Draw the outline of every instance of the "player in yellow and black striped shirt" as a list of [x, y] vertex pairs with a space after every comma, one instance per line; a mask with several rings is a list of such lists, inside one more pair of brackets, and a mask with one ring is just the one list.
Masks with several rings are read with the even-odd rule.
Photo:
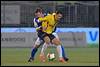
[[53, 35], [52, 34], [55, 28], [58, 23], [58, 22], [62, 17], [62, 13], [58, 11], [54, 14], [52, 14], [42, 18], [37, 19], [41, 22], [42, 22], [42, 31], [38, 32], [39, 37], [42, 39], [48, 44], [51, 42], [56, 45], [57, 45], [57, 48], [59, 56], [59, 61], [61, 62], [65, 62], [64, 58], [63, 58], [62, 54], [61, 41], [58, 39]]

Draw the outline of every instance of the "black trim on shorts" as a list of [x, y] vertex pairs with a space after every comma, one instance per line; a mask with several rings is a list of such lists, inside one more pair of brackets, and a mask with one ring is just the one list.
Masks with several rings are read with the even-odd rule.
[[56, 38], [53, 34], [48, 34], [49, 37], [52, 43], [52, 41], [55, 37]]
[[57, 38], [52, 34], [48, 34], [42, 31], [43, 30], [39, 30], [37, 31], [38, 33], [37, 34], [40, 39], [44, 41], [44, 37], [47, 36], [50, 38], [50, 42], [51, 41], [55, 38]]
[[42, 40], [44, 41], [44, 37], [48, 35], [47, 34], [41, 30], [38, 30], [37, 33], [38, 37]]

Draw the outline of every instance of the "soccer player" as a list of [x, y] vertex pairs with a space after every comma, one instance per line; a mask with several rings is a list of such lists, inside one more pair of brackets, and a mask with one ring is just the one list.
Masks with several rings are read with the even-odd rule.
[[49, 15], [43, 18], [39, 18], [38, 20], [42, 22], [42, 31], [38, 31], [38, 34], [39, 38], [40, 38], [46, 42], [48, 44], [51, 42], [56, 45], [57, 45], [57, 48], [59, 56], [59, 61], [61, 62], [65, 62], [65, 60], [63, 56], [63, 52], [62, 54], [63, 50], [61, 46], [61, 41], [58, 39], [52, 34], [54, 29], [55, 29], [55, 28], [57, 24], [60, 19], [61, 17], [62, 19], [62, 13], [58, 11], [58, 12], [55, 13], [55, 15]]
[[[43, 43], [45, 42], [38, 37], [34, 45], [31, 53], [31, 57], [29, 58], [28, 62], [32, 62], [34, 59], [34, 57], [36, 53], [37, 52], [39, 47], [43, 44], [44, 44], [41, 51], [40, 57], [42, 62], [45, 62], [44, 52], [47, 47], [46, 43]], [[35, 17], [34, 20], [34, 26], [35, 26], [37, 31], [40, 30], [41, 30], [41, 25], [42, 23], [38, 21], [39, 16], [40, 17], [43, 17], [42, 9], [41, 8], [37, 8], [35, 12], [36, 19]], [[55, 35], [55, 34], [54, 33], [54, 35]], [[57, 35], [56, 34], [56, 36], [57, 36]]]
[[[28, 62], [32, 62], [34, 59], [34, 57], [36, 53], [37, 52], [39, 47], [43, 44], [44, 44], [44, 41], [39, 38], [38, 37], [32, 49], [31, 56], [28, 61]], [[35, 12], [36, 19], [35, 17], [33, 21], [34, 23], [35, 28], [36, 26], [36, 31], [39, 30], [41, 30], [41, 24], [43, 23], [41, 23], [37, 20], [38, 18], [43, 16], [42, 11], [42, 9], [41, 8], [37, 8]]]

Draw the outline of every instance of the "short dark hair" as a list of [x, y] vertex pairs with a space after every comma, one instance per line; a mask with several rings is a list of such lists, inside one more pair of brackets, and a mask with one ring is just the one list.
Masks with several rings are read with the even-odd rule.
[[42, 8], [38, 7], [37, 9], [36, 7], [35, 13], [42, 12], [43, 12]]
[[56, 11], [56, 14], [63, 14], [62, 11], [58, 11], [60, 10]]

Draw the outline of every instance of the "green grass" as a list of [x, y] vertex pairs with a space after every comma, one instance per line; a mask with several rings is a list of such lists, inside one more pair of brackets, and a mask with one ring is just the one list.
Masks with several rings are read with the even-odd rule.
[[[58, 58], [56, 55], [56, 59], [52, 62], [46, 61], [48, 62], [42, 63], [40, 62], [39, 58], [40, 48], [36, 55], [35, 61], [31, 63], [29, 63], [27, 62], [29, 58], [31, 52], [31, 48], [1, 48], [1, 66], [99, 66], [99, 48], [97, 47], [93, 47], [95, 48], [65, 48], [65, 50], [67, 53], [69, 57], [69, 62], [67, 63], [61, 63], [57, 61], [57, 57]], [[51, 50], [57, 51], [56, 50], [55, 48], [50, 49], [52, 48], [48, 48], [46, 52], [47, 53]]]

